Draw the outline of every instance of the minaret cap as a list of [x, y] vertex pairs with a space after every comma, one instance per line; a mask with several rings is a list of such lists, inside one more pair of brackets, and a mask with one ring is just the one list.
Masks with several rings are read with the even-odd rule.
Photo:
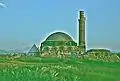
[[79, 11], [80, 13], [79, 17], [80, 15], [80, 19], [83, 18], [84, 18], [84, 11]]

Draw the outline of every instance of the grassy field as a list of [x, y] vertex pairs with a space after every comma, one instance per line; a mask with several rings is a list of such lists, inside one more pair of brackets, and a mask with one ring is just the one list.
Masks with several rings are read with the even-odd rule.
[[109, 63], [109, 62], [96, 61], [84, 59], [74, 59], [64, 58], [60, 59], [56, 58], [41, 58], [35, 57], [23, 58], [11, 59], [13, 60], [7, 59], [2, 57], [1, 59], [0, 57], [0, 81], [120, 81], [120, 62], [113, 62]]

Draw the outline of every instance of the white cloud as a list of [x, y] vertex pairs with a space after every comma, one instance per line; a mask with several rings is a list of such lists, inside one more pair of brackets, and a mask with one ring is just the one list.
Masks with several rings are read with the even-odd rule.
[[0, 7], [5, 8], [7, 8], [7, 6], [5, 5], [6, 4], [0, 3]]

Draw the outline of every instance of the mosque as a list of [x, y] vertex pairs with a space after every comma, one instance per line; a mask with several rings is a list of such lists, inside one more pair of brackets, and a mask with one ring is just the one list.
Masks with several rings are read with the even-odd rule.
[[52, 55], [50, 56], [55, 55], [53, 56], [57, 55], [56, 56], [62, 55], [60, 56], [69, 55], [73, 52], [76, 52], [78, 54], [82, 54], [86, 52], [86, 48], [85, 33], [85, 18], [84, 11], [80, 11], [79, 13], [79, 17], [78, 22], [79, 22], [78, 33], [78, 42], [76, 42], [72, 39], [73, 38], [64, 32], [55, 32], [48, 36], [45, 40], [45, 41], [42, 42], [39, 48], [37, 48], [34, 44], [33, 46], [30, 50], [29, 53], [32, 53], [39, 52], [38, 55], [45, 55], [43, 56]]

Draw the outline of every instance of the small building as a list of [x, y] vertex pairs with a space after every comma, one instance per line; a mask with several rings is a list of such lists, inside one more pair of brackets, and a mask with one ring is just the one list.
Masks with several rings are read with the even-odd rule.
[[28, 55], [33, 56], [38, 56], [39, 54], [39, 50], [36, 46], [35, 43], [30, 50], [29, 49]]

